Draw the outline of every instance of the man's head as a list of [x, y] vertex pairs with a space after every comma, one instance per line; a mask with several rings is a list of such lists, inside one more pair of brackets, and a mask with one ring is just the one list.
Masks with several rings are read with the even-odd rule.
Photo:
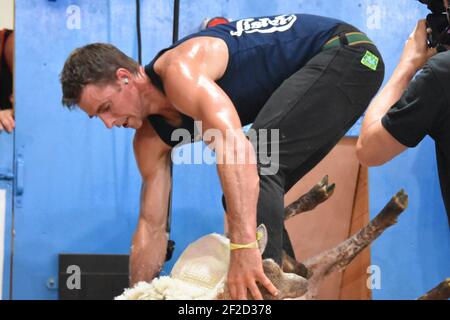
[[99, 116], [108, 128], [115, 126], [121, 126], [139, 128], [142, 124], [143, 112], [139, 97], [139, 93], [134, 80], [138, 77], [140, 70], [140, 65], [112, 45], [99, 43], [95, 43], [77, 49], [72, 52], [66, 61], [60, 76], [63, 94], [62, 103], [70, 109], [77, 105], [91, 117]]

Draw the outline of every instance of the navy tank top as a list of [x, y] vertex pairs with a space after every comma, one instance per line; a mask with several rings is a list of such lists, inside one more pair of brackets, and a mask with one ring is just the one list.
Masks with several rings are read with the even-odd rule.
[[[159, 52], [151, 62], [145, 67], [145, 71], [155, 86], [164, 93], [164, 87], [160, 77], [154, 72], [154, 65], [157, 59], [165, 52], [194, 37], [215, 37], [224, 40], [228, 47], [229, 53], [229, 61], [223, 77], [216, 82], [230, 98], [234, 105], [240, 118], [242, 125], [252, 123], [263, 106], [276, 89], [288, 78], [301, 68], [313, 57], [320, 52], [322, 47], [334, 34], [335, 29], [344, 22], [330, 18], [304, 14], [284, 15], [244, 19], [206, 29], [183, 38], [171, 46]], [[172, 132], [176, 129], [166, 122], [164, 118], [158, 115], [149, 115], [148, 120], [165, 143], [171, 146], [177, 146], [180, 142], [171, 140]], [[194, 119], [182, 113], [183, 122], [181, 127], [188, 130], [191, 134], [191, 142], [195, 141]]]

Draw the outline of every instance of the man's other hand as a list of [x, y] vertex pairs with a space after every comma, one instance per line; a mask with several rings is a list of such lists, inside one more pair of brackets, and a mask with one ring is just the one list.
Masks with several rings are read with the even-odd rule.
[[409, 37], [407, 41], [401, 58], [400, 63], [407, 64], [411, 67], [416, 71], [422, 68], [428, 60], [430, 58], [436, 54], [437, 52], [436, 48], [429, 48], [427, 41], [428, 32], [426, 22], [426, 20], [419, 20], [416, 27], [413, 32]]

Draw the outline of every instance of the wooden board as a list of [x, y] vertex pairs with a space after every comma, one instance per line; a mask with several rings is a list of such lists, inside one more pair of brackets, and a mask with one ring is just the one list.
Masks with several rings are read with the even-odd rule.
[[[360, 171], [360, 166], [355, 153], [356, 138], [344, 138], [330, 153], [330, 154], [288, 192], [285, 197], [285, 206], [292, 202], [305, 193], [324, 176], [328, 174], [331, 182], [336, 183], [336, 189], [332, 198], [311, 212], [291, 219], [286, 222], [286, 226], [291, 238], [298, 261], [302, 261], [334, 246], [349, 237], [352, 232], [365, 222], [368, 215], [367, 205], [363, 205], [367, 199], [367, 182], [365, 183], [366, 191], [360, 190], [357, 194], [358, 179]], [[365, 251], [365, 256], [353, 263], [344, 278], [342, 273], [335, 273], [329, 276], [320, 287], [318, 299], [338, 299], [342, 298], [363, 299], [370, 297], [367, 292], [361, 289], [361, 277], [367, 268], [367, 255], [370, 251]], [[359, 294], [348, 294], [357, 286]], [[345, 289], [342, 293], [340, 288]], [[354, 209], [358, 211], [353, 213]]]

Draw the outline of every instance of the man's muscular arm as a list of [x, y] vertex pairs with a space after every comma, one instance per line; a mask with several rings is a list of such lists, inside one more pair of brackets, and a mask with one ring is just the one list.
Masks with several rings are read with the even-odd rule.
[[143, 126], [136, 134], [134, 140], [134, 148], [136, 160], [142, 177], [142, 182], [140, 212], [139, 220], [136, 231], [134, 235], [130, 258], [130, 286], [140, 281], [149, 281], [158, 275], [165, 261], [168, 236], [166, 232], [166, 228], [169, 196], [171, 187], [170, 166], [170, 147], [163, 143], [148, 123], [144, 122]]
[[[259, 191], [259, 180], [253, 147], [242, 132], [240, 120], [232, 102], [229, 98], [215, 82], [216, 77], [214, 74], [215, 66], [207, 63], [208, 59], [204, 55], [201, 48], [187, 45], [185, 52], [180, 48], [180, 53], [162, 68], [161, 75], [168, 98], [179, 111], [189, 115], [196, 120], [202, 121], [202, 125], [205, 130], [214, 129], [220, 131], [222, 137], [217, 137], [213, 142], [218, 162], [218, 170], [227, 203], [230, 241], [236, 243], [248, 243], [256, 241], [256, 210]], [[232, 250], [228, 280], [228, 284], [232, 299], [246, 299], [248, 289], [254, 298], [262, 298], [258, 288], [256, 282], [263, 284], [271, 293], [276, 294], [277, 290], [263, 272], [261, 256], [258, 249]], [[241, 164], [227, 163], [227, 159], [237, 159], [242, 153], [246, 153], [246, 162]], [[227, 136], [237, 143], [231, 144], [224, 143]]]

